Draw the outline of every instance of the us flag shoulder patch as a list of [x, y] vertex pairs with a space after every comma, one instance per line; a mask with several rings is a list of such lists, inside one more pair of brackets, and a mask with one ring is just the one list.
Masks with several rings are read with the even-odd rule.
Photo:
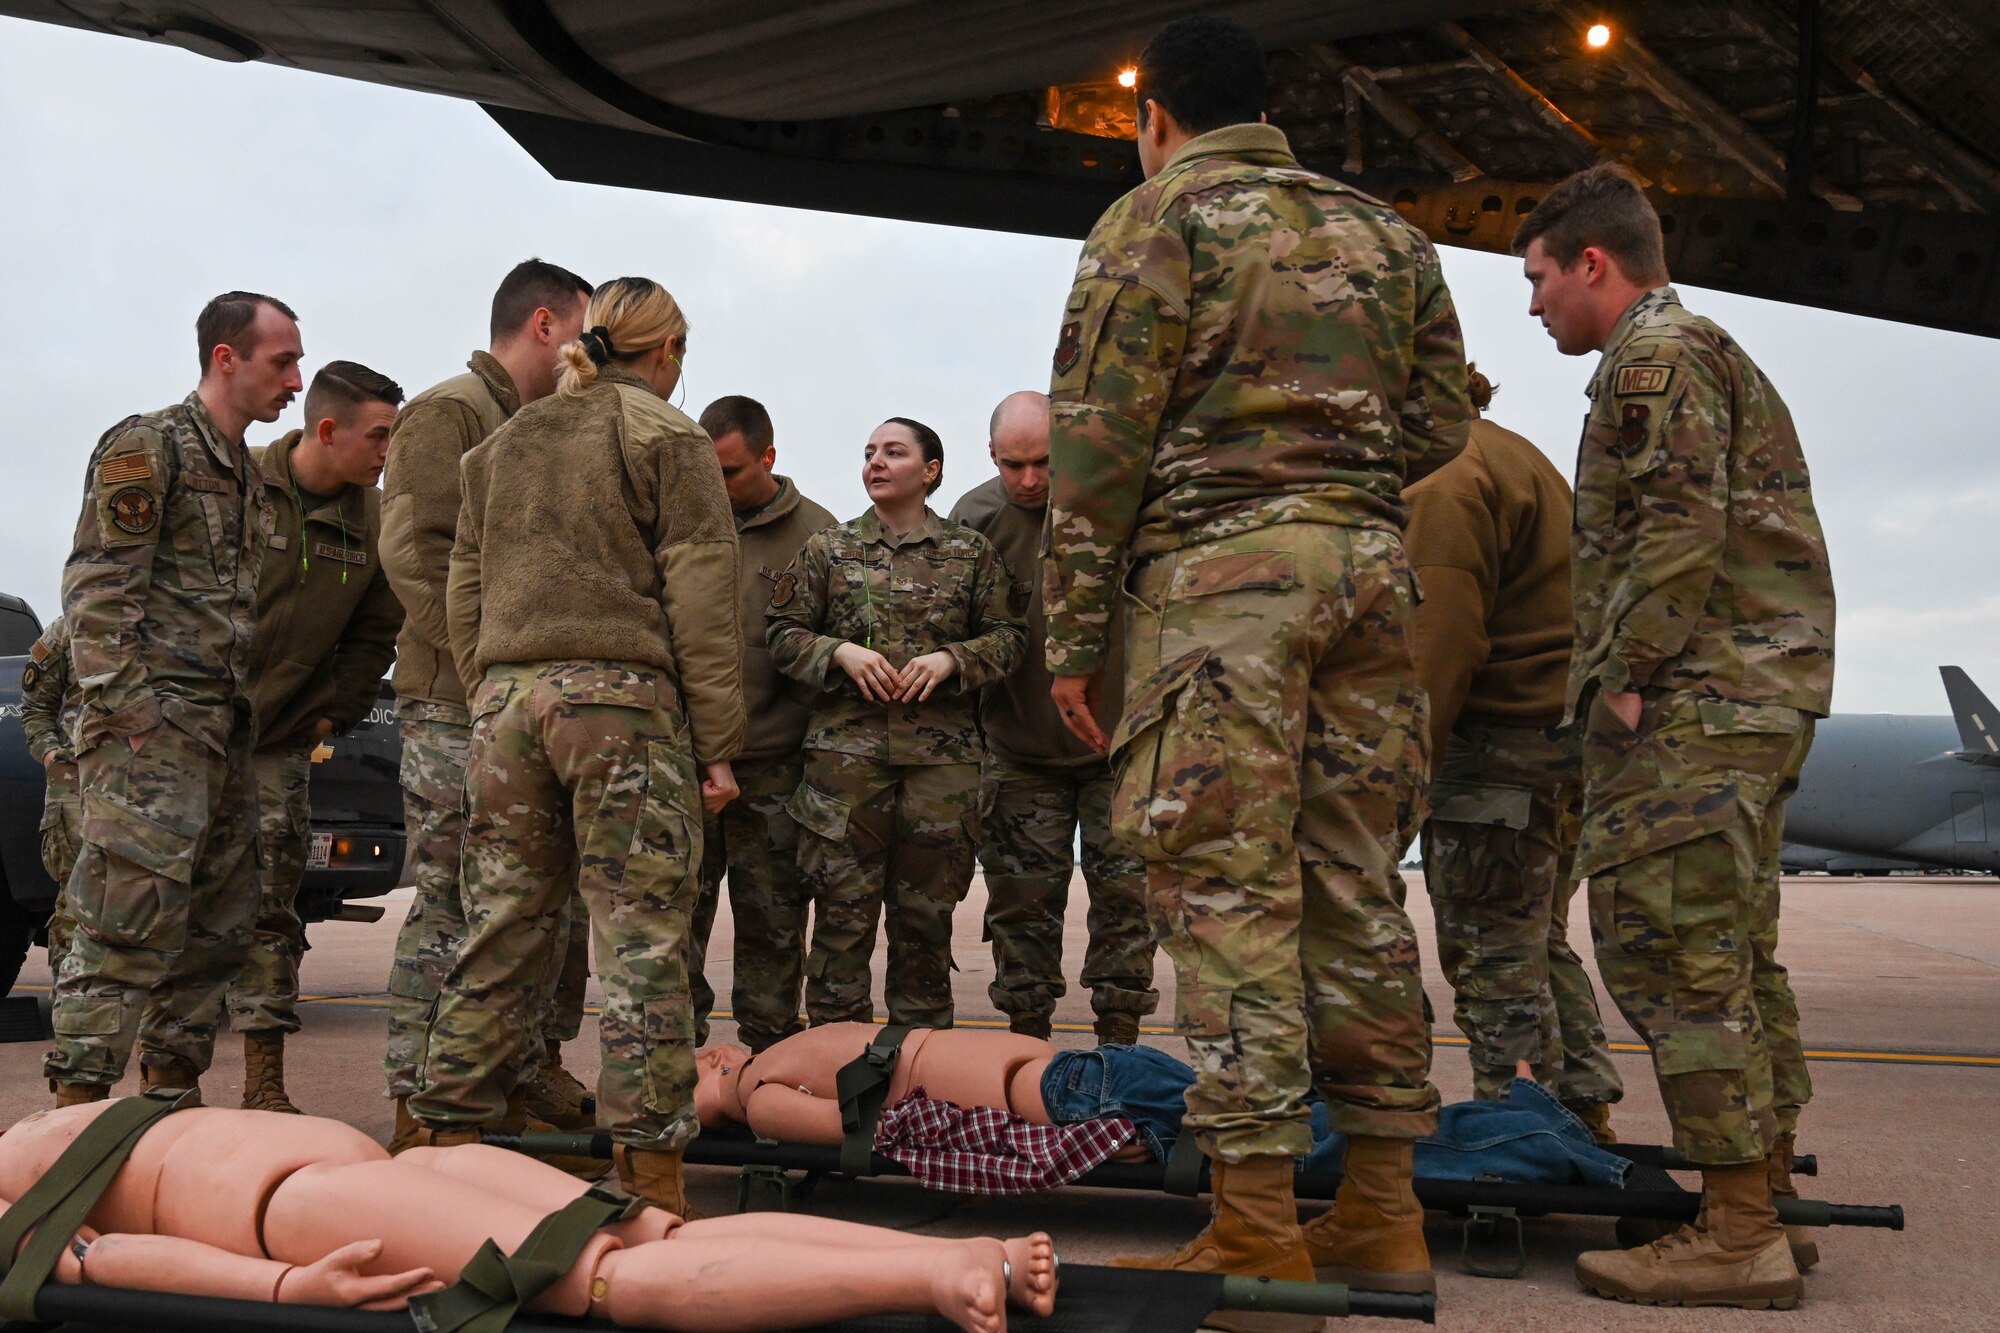
[[143, 453], [131, 453], [105, 460], [99, 465], [98, 472], [100, 484], [109, 485], [151, 479], [153, 475], [150, 457]]

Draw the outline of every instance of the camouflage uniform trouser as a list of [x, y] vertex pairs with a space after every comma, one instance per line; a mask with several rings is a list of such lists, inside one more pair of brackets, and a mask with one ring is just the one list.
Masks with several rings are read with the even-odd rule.
[[1080, 766], [1026, 764], [1005, 759], [989, 750], [982, 769], [983, 835], [979, 854], [988, 893], [984, 935], [991, 941], [996, 974], [988, 994], [1002, 1014], [1049, 1016], [1066, 989], [1062, 966], [1064, 924], [1079, 826], [1088, 902], [1088, 940], [1080, 981], [1091, 990], [1094, 1013], [1150, 1014], [1158, 1007], [1159, 995], [1152, 987], [1155, 945], [1146, 905], [1145, 864], [1112, 843], [1109, 822], [1113, 780], [1108, 762], [1093, 762]]
[[809, 750], [802, 781], [787, 807], [800, 827], [799, 865], [816, 913], [806, 968], [805, 1006], [811, 1024], [873, 1020], [871, 965], [878, 919], [886, 915], [888, 950], [884, 991], [889, 1023], [938, 1028], [953, 1026], [951, 931], [953, 911], [969, 887], [979, 834], [977, 764], [895, 765], [844, 752]]
[[309, 792], [311, 746], [258, 751], [252, 758], [258, 797], [261, 895], [251, 951], [227, 991], [227, 1007], [233, 1030], [296, 1032], [301, 1028], [297, 1010], [299, 963], [306, 946], [304, 926], [296, 910], [297, 895], [305, 873], [311, 837]]
[[705, 816], [700, 900], [695, 911], [689, 970], [699, 1046], [706, 1043], [715, 994], [704, 976], [705, 956], [726, 872], [734, 933], [732, 1004], [740, 1042], [758, 1052], [803, 1028], [799, 1018], [808, 904], [797, 861], [798, 827], [784, 807], [799, 785], [804, 767], [803, 754], [773, 759], [740, 760], [732, 766], [741, 794], [718, 815]]
[[1178, 978], [1178, 1023], [1196, 1073], [1185, 1117], [1207, 1154], [1225, 1161], [1310, 1151], [1308, 1088], [1317, 1083], [1339, 1133], [1411, 1139], [1433, 1132], [1437, 1118], [1418, 949], [1397, 864], [1417, 829], [1426, 743], [1425, 701], [1410, 656], [1414, 584], [1397, 533], [1294, 522], [1236, 534], [1137, 562], [1125, 598], [1126, 704], [1114, 741], [1114, 834], [1147, 860], [1151, 909]]
[[438, 1126], [496, 1123], [531, 1058], [569, 899], [580, 896], [588, 912], [605, 999], [601, 1017], [602, 1069], [598, 1089], [598, 1123], [619, 1143], [675, 1149], [695, 1137], [693, 1026], [686, 970], [687, 936], [699, 886], [701, 809], [691, 737], [675, 684], [657, 668], [601, 660], [494, 665], [474, 693], [472, 749], [466, 773], [468, 810], [462, 893], [467, 935], [443, 984], [427, 1038], [420, 1090], [408, 1104], [417, 1119]]
[[1678, 1150], [1698, 1164], [1727, 1165], [1762, 1160], [1776, 1134], [1791, 1133], [1811, 1093], [1794, 999], [1785, 969], [1776, 961], [1783, 806], [1796, 785], [1813, 737], [1814, 720], [1790, 708], [1729, 703], [1682, 692], [1649, 691], [1638, 732], [1631, 731], [1593, 695], [1585, 737], [1586, 800], [1578, 869], [1589, 876], [1589, 901], [1600, 976], [1622, 1013], [1648, 1044]]
[[251, 718], [247, 700], [238, 703], [227, 751], [221, 755], [171, 723], [161, 722], [136, 755], [123, 737], [109, 737], [78, 758], [84, 817], [78, 858], [65, 890], [65, 906], [75, 927], [72, 942], [56, 978], [53, 1023], [56, 1041], [45, 1071], [57, 1081], [109, 1085], [121, 1078], [135, 1042], [142, 1044], [147, 1060], [181, 1060], [201, 1071], [209, 1066], [225, 988], [248, 952], [258, 899], [255, 785], [251, 765]]
[[[59, 887], [67, 884], [78, 857], [82, 816], [75, 759], [63, 759], [47, 770], [45, 802], [40, 828], [40, 850], [45, 869]], [[66, 907], [67, 896], [59, 891], [48, 928], [47, 952], [51, 976], [58, 974], [74, 934], [74, 922]]]
[[1424, 876], [1436, 919], [1439, 961], [1455, 992], [1455, 1025], [1468, 1038], [1476, 1098], [1504, 1100], [1518, 1059], [1530, 1062], [1537, 1080], [1570, 1102], [1617, 1102], [1624, 1091], [1610, 1056], [1592, 983], [1567, 938], [1582, 787], [1579, 727], [1541, 728], [1462, 720], [1454, 729], [1431, 790], [1433, 812], [1423, 835]]
[[[465, 774], [473, 730], [453, 710], [406, 699], [398, 699], [401, 740], [400, 780], [404, 793], [409, 872], [415, 895], [398, 935], [389, 980], [388, 1042], [384, 1066], [389, 1097], [406, 1097], [415, 1092], [427, 1032], [443, 979], [454, 961], [466, 929], [459, 881], [465, 834]], [[566, 924], [551, 962], [553, 995], [541, 1026], [547, 1039], [561, 1043], [577, 1036], [588, 977], [588, 931], [579, 906], [566, 906]], [[526, 1072], [532, 1072], [543, 1052], [531, 1050]]]

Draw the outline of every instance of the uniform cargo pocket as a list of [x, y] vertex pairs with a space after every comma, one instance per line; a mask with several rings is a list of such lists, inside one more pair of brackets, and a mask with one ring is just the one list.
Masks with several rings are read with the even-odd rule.
[[468, 706], [470, 717], [475, 721], [499, 713], [515, 692], [517, 682], [508, 678], [496, 678], [489, 676], [474, 687]]
[[1180, 571], [1175, 590], [1176, 599], [1196, 598], [1223, 592], [1284, 590], [1297, 586], [1296, 555], [1285, 551], [1259, 552], [1232, 553], [1189, 561]]
[[851, 805], [819, 791], [807, 782], [802, 782], [785, 804], [785, 809], [798, 826], [834, 843], [843, 842], [847, 836]]
[[185, 945], [189, 891], [186, 882], [168, 878], [122, 856], [108, 853], [102, 846], [85, 845], [67, 897], [78, 926], [110, 945], [122, 948], [143, 948], [169, 954], [179, 953]]
[[1208, 670], [1210, 652], [1204, 646], [1164, 664], [1130, 696], [1111, 740], [1118, 776], [1112, 814], [1113, 831], [1118, 841], [1152, 860], [1226, 847], [1232, 839], [1235, 795], [1219, 704]]
[[[691, 913], [698, 884], [701, 821], [692, 758], [680, 744], [656, 741], [647, 744], [646, 789], [638, 805], [625, 862], [623, 885], [628, 898], [644, 899], [656, 907], [674, 905]], [[599, 842], [598, 829], [592, 828], [586, 843]]]
[[[134, 776], [129, 765], [122, 765], [103, 775], [103, 781], [86, 789], [82, 800], [84, 840], [109, 852], [112, 856], [184, 885], [190, 883], [201, 821], [187, 792], [171, 780], [169, 774], [147, 774], [161, 778], [158, 795], [146, 797], [147, 810], [138, 808], [141, 797], [134, 794]], [[184, 783], [198, 792], [204, 784], [190, 777]]]
[[681, 994], [644, 1000], [642, 1010], [644, 1055], [643, 1094], [645, 1109], [655, 1115], [676, 1116], [692, 1105], [695, 1077], [692, 1049], [694, 1026], [690, 997], [684, 990]]
[[1440, 779], [1431, 788], [1432, 819], [1455, 823], [1500, 826], [1519, 831], [1526, 827], [1530, 819], [1532, 795], [1528, 789], [1500, 784], [1472, 783]]
[[81, 998], [68, 996], [63, 1003], [54, 1006], [52, 1013], [52, 1028], [59, 1036], [108, 1036], [118, 1033], [122, 1003], [117, 997]]

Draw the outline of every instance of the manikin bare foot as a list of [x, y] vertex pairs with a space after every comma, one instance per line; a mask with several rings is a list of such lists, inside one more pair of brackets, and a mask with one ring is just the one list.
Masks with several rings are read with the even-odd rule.
[[938, 1313], [969, 1333], [1005, 1333], [1007, 1325], [1005, 1307], [1007, 1293], [1006, 1266], [1010, 1263], [1004, 1243], [987, 1237], [966, 1240], [962, 1259], [940, 1262], [933, 1270], [931, 1278], [932, 1294]]
[[1017, 1307], [1045, 1317], [1054, 1312], [1058, 1277], [1058, 1261], [1052, 1239], [1046, 1233], [1036, 1232], [1024, 1237], [1010, 1238], [1002, 1242], [1011, 1265], [1008, 1289], [1009, 1300]]

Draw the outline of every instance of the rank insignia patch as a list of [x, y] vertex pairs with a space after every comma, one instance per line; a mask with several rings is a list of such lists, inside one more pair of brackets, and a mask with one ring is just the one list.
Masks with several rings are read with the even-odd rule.
[[1075, 368], [1080, 358], [1080, 349], [1081, 321], [1069, 321], [1063, 325], [1054, 357], [1054, 369], [1058, 375], [1066, 374]]
[[107, 485], [150, 479], [153, 475], [150, 458], [145, 453], [131, 453], [108, 459], [99, 465], [98, 474], [100, 484]]
[[771, 606], [775, 609], [782, 609], [790, 605], [796, 595], [796, 580], [794, 574], [786, 573], [777, 583], [772, 593]]
[[1657, 364], [1636, 364], [1620, 368], [1615, 383], [1615, 393], [1620, 396], [1635, 395], [1655, 395], [1664, 393], [1670, 386], [1673, 374], [1673, 366]]
[[137, 486], [130, 486], [113, 494], [107, 506], [113, 522], [122, 532], [133, 535], [140, 535], [150, 532], [159, 522], [159, 509], [157, 500], [149, 491]]

